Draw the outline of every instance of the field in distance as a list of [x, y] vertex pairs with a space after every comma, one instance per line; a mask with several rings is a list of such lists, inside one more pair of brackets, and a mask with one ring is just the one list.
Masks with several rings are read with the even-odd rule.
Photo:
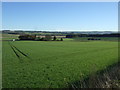
[[72, 39], [64, 39], [64, 41], [14, 41], [16, 42], [8, 41], [3, 41], [3, 88], [27, 88], [25, 87], [32, 88], [59, 88], [68, 87], [68, 85], [72, 83], [81, 79], [85, 78], [91, 74], [96, 72], [107, 68], [107, 66], [111, 65], [118, 62], [118, 42], [97, 41], [81, 42], [75, 41]]

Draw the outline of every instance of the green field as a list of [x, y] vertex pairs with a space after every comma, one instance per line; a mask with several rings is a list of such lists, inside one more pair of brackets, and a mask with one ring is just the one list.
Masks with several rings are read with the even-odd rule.
[[16, 42], [8, 41], [3, 41], [3, 88], [27, 88], [25, 87], [32, 88], [59, 88], [68, 87], [69, 84], [87, 77], [91, 74], [101, 70], [103, 70], [107, 68], [107, 66], [111, 65], [117, 62], [118, 62], [118, 42], [106, 41], [97, 41], [81, 42], [75, 41], [72, 39], [66, 39], [63, 41], [14, 41]]

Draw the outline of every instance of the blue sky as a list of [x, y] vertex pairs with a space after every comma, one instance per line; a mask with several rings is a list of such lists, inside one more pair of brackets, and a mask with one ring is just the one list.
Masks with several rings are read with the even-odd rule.
[[113, 31], [118, 30], [118, 3], [116, 2], [3, 2], [2, 5], [2, 21], [3, 29], [8, 29], [15, 30], [13, 29], [36, 30], [40, 30], [45, 31], [43, 30], [56, 31], [79, 31], [84, 31], [88, 30], [97, 31]]

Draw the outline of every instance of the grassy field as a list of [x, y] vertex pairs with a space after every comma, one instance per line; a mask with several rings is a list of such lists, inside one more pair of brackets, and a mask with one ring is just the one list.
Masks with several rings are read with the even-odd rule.
[[106, 67], [115, 63], [118, 61], [118, 42], [109, 42], [101, 41], [81, 42], [76, 42], [70, 39], [66, 39], [68, 40], [60, 41], [14, 41], [16, 42], [8, 41], [3, 41], [3, 88], [23, 88], [27, 87], [32, 88], [48, 88], [52, 87], [53, 88], [61, 88], [66, 87], [71, 83], [84, 78], [88, 76], [92, 73], [94, 73], [101, 70], [106, 69]]
[[7, 40], [18, 39], [18, 36], [20, 35], [8, 34], [2, 34], [2, 40]]

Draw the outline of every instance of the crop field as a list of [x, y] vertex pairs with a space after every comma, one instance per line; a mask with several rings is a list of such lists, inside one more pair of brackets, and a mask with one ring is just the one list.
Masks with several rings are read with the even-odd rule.
[[3, 77], [3, 88], [62, 88], [67, 87], [72, 83], [79, 80], [83, 79], [89, 76], [90, 74], [95, 73], [98, 71], [106, 69], [108, 66], [118, 62], [118, 42], [114, 41], [98, 41], [80, 42], [68, 39], [67, 39], [63, 41], [14, 41], [16, 42], [8, 41], [3, 41], [3, 61], [2, 59], [3, 67], [2, 65], [3, 71], [2, 75]]

